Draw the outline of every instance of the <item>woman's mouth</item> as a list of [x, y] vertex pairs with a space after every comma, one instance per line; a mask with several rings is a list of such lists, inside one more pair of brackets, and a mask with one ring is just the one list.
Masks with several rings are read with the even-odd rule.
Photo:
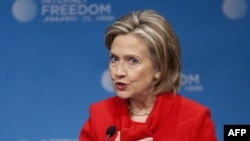
[[125, 90], [127, 88], [127, 84], [120, 82], [116, 82], [115, 85], [116, 89], [121, 90]]

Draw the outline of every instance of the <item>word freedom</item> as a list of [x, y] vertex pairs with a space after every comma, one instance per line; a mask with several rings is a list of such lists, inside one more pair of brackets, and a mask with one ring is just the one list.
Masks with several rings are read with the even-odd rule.
[[49, 5], [45, 4], [46, 5], [42, 5], [41, 12], [42, 15], [56, 15], [54, 16], [61, 15], [83, 15], [90, 14], [88, 15], [105, 14], [110, 14], [111, 12], [111, 5], [109, 4], [105, 5], [101, 4], [92, 4], [88, 5], [84, 4], [64, 4], [60, 5], [56, 4]]

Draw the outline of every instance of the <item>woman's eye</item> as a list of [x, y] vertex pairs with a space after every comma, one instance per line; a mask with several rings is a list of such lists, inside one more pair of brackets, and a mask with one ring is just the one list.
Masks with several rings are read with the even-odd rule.
[[132, 64], [137, 64], [138, 62], [138, 60], [132, 57], [129, 58], [129, 63]]
[[111, 57], [110, 55], [110, 62], [113, 63], [117, 62], [118, 60], [118, 58], [117, 57], [112, 55]]

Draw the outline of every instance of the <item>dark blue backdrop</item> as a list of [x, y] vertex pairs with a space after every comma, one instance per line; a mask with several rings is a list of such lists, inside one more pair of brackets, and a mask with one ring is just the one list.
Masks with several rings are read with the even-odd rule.
[[108, 0], [104, 1], [92, 0], [7, 0], [1, 1], [0, 10], [0, 141], [76, 141], [81, 127], [88, 116], [88, 108], [91, 103], [113, 95], [107, 71], [108, 67], [108, 52], [103, 44], [105, 28], [120, 16], [131, 11], [151, 8], [156, 10], [163, 15], [171, 24], [181, 42], [183, 63], [183, 83], [180, 93], [209, 107], [216, 127], [216, 131], [219, 141], [223, 141], [223, 124], [250, 124], [250, 96], [249, 83], [250, 61], [249, 57], [250, 51], [250, 22], [249, 1], [245, 0], [224, 0], [208, 1], [192, 0], [186, 1], [178, 0], [166, 1], [140, 0], [134, 1], [130, 0], [124, 1]]

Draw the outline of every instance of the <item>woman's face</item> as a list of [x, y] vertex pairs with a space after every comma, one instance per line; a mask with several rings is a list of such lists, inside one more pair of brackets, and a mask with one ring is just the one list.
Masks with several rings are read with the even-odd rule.
[[134, 35], [130, 34], [125, 35], [118, 35], [114, 40], [111, 46], [110, 53], [110, 61], [109, 66], [111, 79], [115, 90], [117, 95], [122, 98], [139, 98], [147, 95], [152, 93], [154, 89], [153, 79], [157, 72], [153, 67], [152, 63], [150, 59], [147, 47], [145, 43]]

